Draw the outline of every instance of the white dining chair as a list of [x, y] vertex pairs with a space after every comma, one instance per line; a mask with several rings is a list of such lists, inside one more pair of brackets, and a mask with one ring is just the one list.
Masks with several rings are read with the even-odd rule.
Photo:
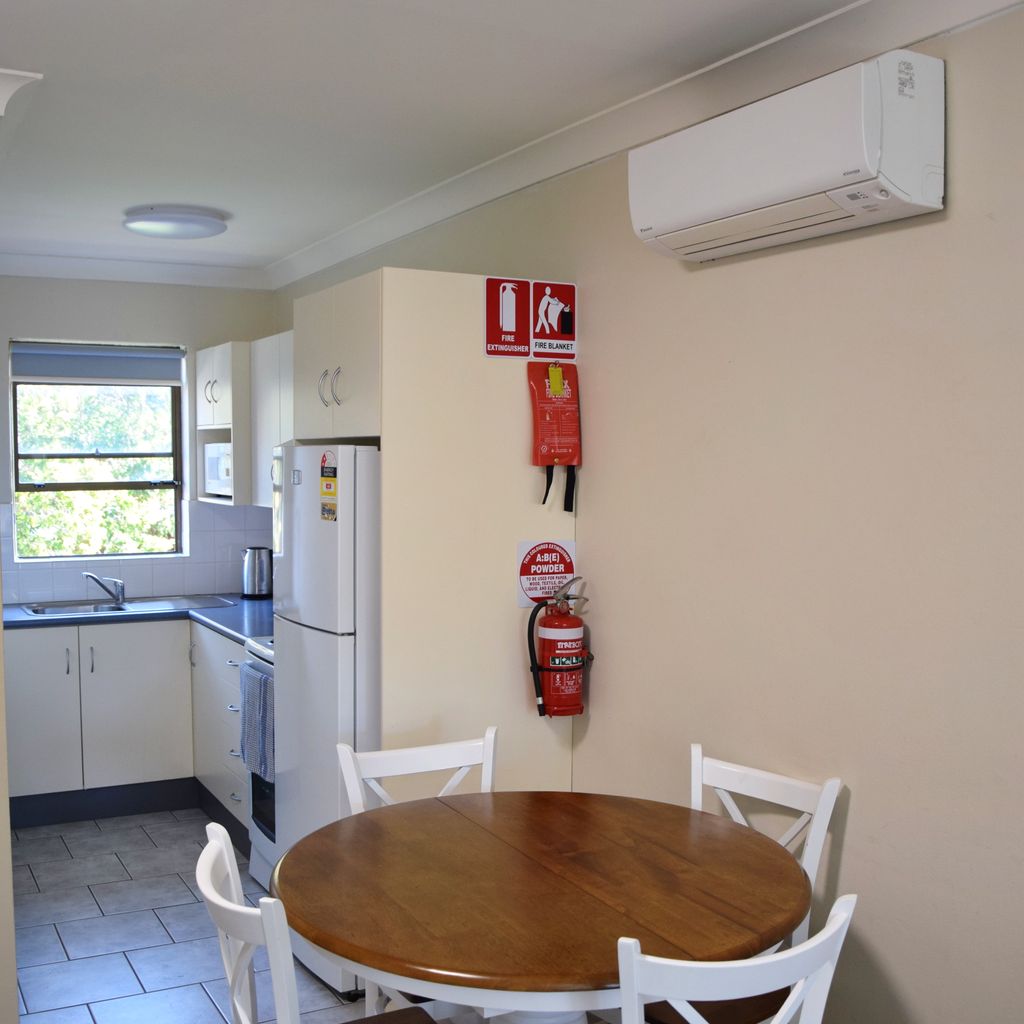
[[472, 767], [479, 765], [481, 769], [480, 793], [493, 790], [493, 774], [497, 727], [491, 725], [482, 738], [414, 747], [357, 753], [348, 744], [338, 744], [338, 753], [342, 776], [352, 815], [367, 809], [367, 789], [371, 790], [383, 805], [392, 805], [396, 800], [381, 783], [382, 779], [439, 771], [454, 771], [437, 796], [451, 794], [465, 778]]
[[[207, 827], [208, 842], [201, 853], [196, 868], [197, 883], [211, 918], [217, 930], [229, 993], [229, 1002], [233, 1024], [256, 1024], [258, 1019], [253, 954], [258, 947], [265, 946], [268, 954], [275, 1014], [278, 1024], [300, 1024], [299, 1008], [293, 956], [284, 905], [280, 900], [269, 897], [260, 898], [258, 910], [245, 903], [233, 848], [227, 830], [212, 821]], [[433, 1024], [432, 1018], [421, 1008], [412, 1006], [389, 1014], [386, 1022], [376, 1017], [362, 1018], [364, 1024]]]
[[[734, 796], [755, 798], [799, 813], [799, 817], [780, 835], [771, 837], [796, 855], [813, 889], [835, 803], [841, 787], [841, 779], [833, 777], [820, 784], [801, 780], [704, 756], [701, 744], [691, 744], [691, 807], [696, 810], [703, 810], [703, 787], [708, 786], [714, 789], [726, 811], [733, 820], [748, 827], [753, 827], [735, 801]], [[809, 913], [793, 932], [792, 944], [799, 944], [807, 938], [809, 927]]]
[[788, 991], [779, 1007], [769, 1019], [774, 1024], [787, 1024], [799, 1013], [800, 1024], [820, 1024], [837, 962], [858, 897], [849, 894], [837, 900], [823, 929], [809, 940], [777, 953], [745, 960], [709, 962], [675, 960], [644, 955], [636, 939], [624, 937], [617, 942], [622, 1006], [621, 1024], [644, 1024], [645, 1003], [665, 1001], [689, 1024], [707, 1024], [716, 1018], [714, 1007], [779, 991]]
[[253, 1024], [257, 1021], [253, 954], [259, 946], [267, 947], [276, 1017], [279, 1024], [299, 1024], [298, 999], [289, 933], [284, 907], [280, 900], [269, 897], [260, 898], [258, 909], [249, 907], [244, 901], [238, 869], [230, 839], [223, 826], [212, 821], [206, 828], [208, 842], [199, 857], [196, 869], [197, 884], [217, 930], [228, 989], [233, 1024]]
[[[453, 792], [475, 766], [481, 767], [480, 792], [492, 792], [497, 726], [487, 727], [483, 737], [476, 739], [378, 751], [355, 751], [349, 744], [339, 743], [337, 748], [342, 778], [352, 815], [362, 813], [367, 809], [368, 788], [384, 806], [389, 806], [397, 802], [380, 780], [430, 772], [453, 771], [437, 795], [444, 796]], [[393, 1008], [419, 1006], [427, 1008], [432, 1018], [438, 1020], [461, 1016], [466, 1009], [453, 1004], [418, 999], [394, 989], [382, 989], [370, 982], [364, 982], [367, 1012], [382, 1013], [387, 1005]]]

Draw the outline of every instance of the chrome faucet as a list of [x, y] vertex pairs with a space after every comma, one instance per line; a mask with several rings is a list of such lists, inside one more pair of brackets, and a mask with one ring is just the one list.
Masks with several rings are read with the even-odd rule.
[[109, 595], [116, 604], [123, 604], [125, 600], [125, 584], [123, 580], [112, 578], [102, 578], [91, 572], [83, 571], [82, 576], [96, 583], [103, 591]]

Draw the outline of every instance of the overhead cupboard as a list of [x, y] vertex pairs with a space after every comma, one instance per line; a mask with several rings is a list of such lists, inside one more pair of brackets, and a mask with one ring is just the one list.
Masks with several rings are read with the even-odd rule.
[[222, 504], [247, 505], [251, 503], [250, 354], [249, 345], [241, 342], [229, 342], [200, 350], [196, 354], [195, 421], [199, 470], [197, 474], [197, 498], [201, 501]]

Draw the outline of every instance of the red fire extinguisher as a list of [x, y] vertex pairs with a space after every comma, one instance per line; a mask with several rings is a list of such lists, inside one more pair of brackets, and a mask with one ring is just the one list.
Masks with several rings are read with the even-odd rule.
[[[548, 600], [537, 603], [531, 614], [528, 625], [528, 648], [539, 716], [561, 716], [583, 714], [583, 671], [593, 659], [593, 655], [585, 648], [583, 620], [569, 608], [572, 601], [578, 611], [587, 598], [570, 593], [572, 587], [583, 578], [574, 577]], [[539, 629], [535, 636], [535, 625], [542, 610]], [[539, 637], [539, 652], [536, 641]]]

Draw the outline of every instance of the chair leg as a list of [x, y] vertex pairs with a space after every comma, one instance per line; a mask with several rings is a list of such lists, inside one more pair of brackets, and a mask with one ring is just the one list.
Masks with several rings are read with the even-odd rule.
[[372, 982], [364, 979], [365, 1001], [364, 1005], [365, 1011], [365, 1016], [372, 1016], [385, 1012], [387, 999], [382, 992], [379, 986]]

